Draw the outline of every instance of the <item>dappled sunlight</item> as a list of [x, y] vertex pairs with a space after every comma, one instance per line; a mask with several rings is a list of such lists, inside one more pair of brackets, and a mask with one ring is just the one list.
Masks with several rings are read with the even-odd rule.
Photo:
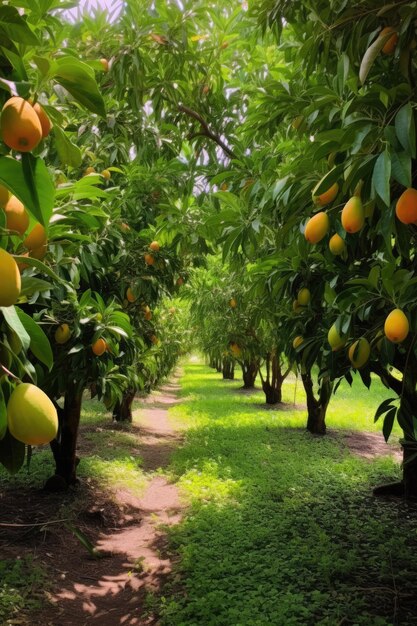
[[80, 464], [78, 474], [84, 479], [97, 481], [103, 487], [115, 491], [121, 488], [127, 488], [138, 494], [142, 493], [145, 483], [145, 479], [141, 467], [142, 459], [131, 456], [123, 456], [106, 460], [100, 456], [92, 455], [83, 459]]
[[[163, 613], [169, 625], [198, 624], [288, 624], [317, 623], [330, 625], [379, 611], [390, 614], [395, 598], [383, 588], [390, 587], [393, 574], [409, 587], [413, 566], [405, 540], [413, 525], [403, 504], [375, 500], [371, 495], [372, 485], [398, 478], [400, 471], [398, 460], [389, 455], [372, 457], [373, 450], [381, 452], [364, 432], [363, 447], [368, 445], [369, 459], [350, 453], [342, 431], [330, 430], [331, 437], [315, 437], [305, 431], [305, 411], [260, 411], [250, 396], [238, 398], [219, 382], [219, 374], [193, 364], [186, 367], [183, 387], [186, 403], [170, 409], [175, 416], [189, 422], [185, 445], [174, 453], [169, 471], [177, 480], [184, 498], [192, 504], [191, 513], [171, 531], [172, 544], [182, 556], [178, 568], [186, 595], [182, 598], [177, 592], [163, 604]], [[395, 544], [395, 554], [386, 540], [388, 535]], [[407, 599], [403, 606], [413, 606]], [[360, 624], [374, 623], [365, 619]]]

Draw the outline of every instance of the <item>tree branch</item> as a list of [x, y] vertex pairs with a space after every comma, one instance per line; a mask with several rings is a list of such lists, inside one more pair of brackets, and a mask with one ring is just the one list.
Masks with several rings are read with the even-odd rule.
[[203, 130], [199, 133], [194, 135], [195, 136], [199, 135], [207, 137], [213, 141], [231, 158], [236, 159], [237, 157], [233, 150], [226, 145], [219, 135], [213, 132], [204, 118], [200, 114], [189, 107], [185, 105], [179, 104], [177, 109], [181, 112], [186, 114], [196, 120], [201, 126]]
[[370, 367], [371, 371], [378, 375], [381, 379], [383, 383], [384, 382], [400, 397], [402, 393], [402, 381], [400, 381], [389, 373], [388, 371], [383, 368], [381, 364], [377, 362], [372, 362]]

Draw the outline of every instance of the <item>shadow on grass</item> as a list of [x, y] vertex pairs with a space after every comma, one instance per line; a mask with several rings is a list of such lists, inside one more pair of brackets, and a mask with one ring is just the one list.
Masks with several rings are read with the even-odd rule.
[[372, 485], [398, 477], [399, 467], [392, 458], [377, 458], [372, 463], [351, 455], [341, 439], [312, 437], [301, 428], [288, 428], [288, 413], [284, 424], [268, 411], [261, 415], [252, 407], [240, 405], [240, 417], [228, 390], [214, 383], [213, 378], [205, 367], [193, 366], [186, 369], [183, 392], [192, 396], [185, 413], [189, 416], [197, 416], [186, 436], [186, 444], [175, 453], [170, 468], [191, 505], [191, 510], [182, 523], [170, 531], [172, 548], [181, 556], [176, 573], [181, 577], [164, 590], [163, 626], [264, 626], [357, 624], [361, 626], [412, 625], [417, 619], [416, 563], [411, 545], [416, 545], [414, 512], [402, 502], [382, 502], [371, 497]]

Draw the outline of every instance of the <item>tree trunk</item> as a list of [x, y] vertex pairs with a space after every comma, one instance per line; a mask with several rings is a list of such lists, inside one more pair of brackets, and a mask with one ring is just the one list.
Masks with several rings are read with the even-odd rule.
[[52, 441], [51, 446], [55, 462], [55, 476], [48, 480], [45, 486], [48, 489], [54, 489], [63, 484], [67, 486], [77, 483], [76, 470], [79, 460], [76, 456], [76, 447], [80, 417], [82, 402], [82, 391], [68, 390], [65, 395], [64, 404], [64, 408], [58, 411], [59, 421], [59, 438]]
[[310, 371], [301, 375], [302, 380], [306, 395], [308, 415], [307, 422], [307, 430], [313, 434], [325, 435], [326, 431], [326, 426], [325, 419], [333, 385], [326, 379], [321, 381], [319, 392], [319, 398], [317, 399], [314, 394], [313, 387], [313, 382]]
[[400, 406], [401, 416], [397, 412], [397, 420], [403, 431], [404, 437], [401, 441], [403, 452], [403, 475], [402, 480], [397, 482], [375, 487], [373, 491], [374, 496], [403, 497], [407, 500], [413, 501], [417, 500], [417, 443], [415, 435], [417, 396], [416, 388], [417, 382], [417, 361], [413, 351], [409, 351], [406, 357], [401, 360], [401, 356], [398, 352], [393, 364], [397, 370], [403, 373], [403, 380], [400, 380], [378, 362], [372, 362], [371, 368], [381, 379], [383, 383], [397, 394], [401, 400]]
[[234, 380], [234, 364], [233, 359], [228, 358], [224, 358], [223, 361], [222, 367], [223, 379], [228, 380]]
[[417, 500], [417, 442], [403, 442], [403, 474], [404, 496], [406, 500]]
[[265, 403], [271, 405], [278, 404], [282, 402], [282, 394], [281, 389], [274, 388], [271, 384], [266, 381], [262, 381], [262, 387], [265, 394]]
[[385, 484], [374, 488], [373, 495], [381, 497], [403, 497], [409, 501], [417, 501], [417, 443], [414, 441], [402, 441], [403, 455], [403, 479], [397, 482]]
[[256, 378], [258, 371], [259, 363], [256, 359], [251, 361], [244, 361], [241, 363], [243, 382], [243, 389], [250, 389], [254, 388]]
[[132, 422], [132, 405], [135, 395], [135, 391], [129, 390], [123, 396], [122, 400], [117, 402], [113, 410], [113, 420], [120, 422]]
[[216, 358], [215, 361], [215, 367], [217, 372], [220, 373], [222, 372], [222, 363], [220, 358]]
[[266, 403], [272, 405], [277, 404], [282, 402], [282, 386], [285, 379], [289, 373], [290, 367], [287, 368], [286, 372], [282, 372], [280, 361], [275, 352], [271, 352], [266, 355], [265, 363], [266, 367], [266, 378], [264, 379], [260, 370], [263, 391], [265, 394]]

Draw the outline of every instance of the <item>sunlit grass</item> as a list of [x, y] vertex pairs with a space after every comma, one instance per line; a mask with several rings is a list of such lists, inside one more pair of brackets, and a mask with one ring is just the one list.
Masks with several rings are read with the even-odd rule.
[[[105, 410], [103, 404], [95, 400], [84, 399], [81, 418], [81, 425], [79, 439], [80, 453], [80, 463], [77, 469], [77, 474], [81, 480], [90, 479], [104, 490], [115, 491], [119, 489], [128, 489], [138, 495], [142, 493], [145, 483], [145, 479], [142, 467], [142, 459], [137, 449], [137, 434], [133, 433], [131, 424], [114, 425], [112, 428], [111, 414]], [[30, 464], [12, 477], [0, 465], [0, 487], [17, 488], [24, 486], [41, 487], [49, 477], [54, 474], [54, 464], [51, 449], [47, 446], [33, 448]], [[82, 449], [87, 445], [87, 453]], [[139, 407], [139, 402], [134, 404]]]
[[[343, 443], [343, 429], [373, 430], [373, 413], [385, 390], [376, 384], [370, 393], [355, 382], [354, 388], [343, 387], [334, 399], [328, 422], [330, 429], [341, 429], [338, 437], [313, 437], [305, 431], [306, 409], [265, 410], [263, 393], [246, 394], [239, 390], [242, 381], [223, 383], [220, 374], [202, 365], [186, 365], [182, 384], [182, 403], [169, 410], [174, 419], [189, 425], [184, 446], [175, 452], [169, 471], [178, 481], [183, 498], [192, 505], [183, 522], [171, 530], [171, 545], [179, 555], [180, 587], [176, 576], [171, 593], [167, 590], [161, 608], [164, 626], [278, 626], [314, 624], [333, 626], [342, 622], [368, 626], [390, 626], [394, 597], [377, 589], [391, 588], [393, 576], [399, 586], [411, 590], [417, 570], [406, 541], [416, 533], [413, 520], [399, 513], [398, 505], [373, 499], [371, 495], [373, 485], [400, 477], [400, 467], [391, 455], [370, 461], [354, 456]], [[293, 402], [295, 380], [285, 383], [284, 402]], [[302, 388], [298, 382], [296, 404], [304, 404]], [[411, 624], [406, 617], [402, 623]]]
[[[352, 387], [344, 380], [332, 396], [327, 413], [326, 423], [330, 429], [343, 429], [364, 430], [372, 432], [379, 432], [382, 428], [382, 421], [374, 422], [374, 416], [377, 408], [384, 399], [395, 397], [394, 393], [383, 385], [377, 377], [372, 376], [372, 383], [369, 391], [363, 384], [359, 376], [354, 374]], [[234, 381], [222, 381], [222, 375], [202, 365], [195, 365], [199, 372], [198, 381], [185, 379], [182, 384], [182, 394], [192, 401], [197, 400], [203, 391], [205, 399], [204, 406], [208, 408], [211, 418], [210, 403], [211, 398], [213, 405], [213, 412], [219, 412], [219, 401], [218, 394], [221, 393], [222, 401], [227, 402], [231, 405], [231, 410], [235, 410], [242, 414], [252, 415], [255, 409], [260, 416], [266, 409], [265, 404], [265, 396], [261, 388], [261, 384], [258, 377], [255, 384], [256, 388], [251, 394], [241, 392], [242, 383], [240, 369], [236, 368]], [[283, 402], [287, 405], [285, 412], [278, 407], [271, 410], [278, 424], [303, 428], [306, 422], [305, 394], [301, 380], [290, 374], [283, 384]], [[401, 429], [395, 424], [391, 440], [395, 443], [401, 435]], [[188, 419], [193, 416], [188, 415], [186, 407], [179, 410]], [[207, 387], [210, 381], [224, 386], [225, 392], [217, 385]], [[199, 415], [199, 404], [193, 407], [193, 415]]]

